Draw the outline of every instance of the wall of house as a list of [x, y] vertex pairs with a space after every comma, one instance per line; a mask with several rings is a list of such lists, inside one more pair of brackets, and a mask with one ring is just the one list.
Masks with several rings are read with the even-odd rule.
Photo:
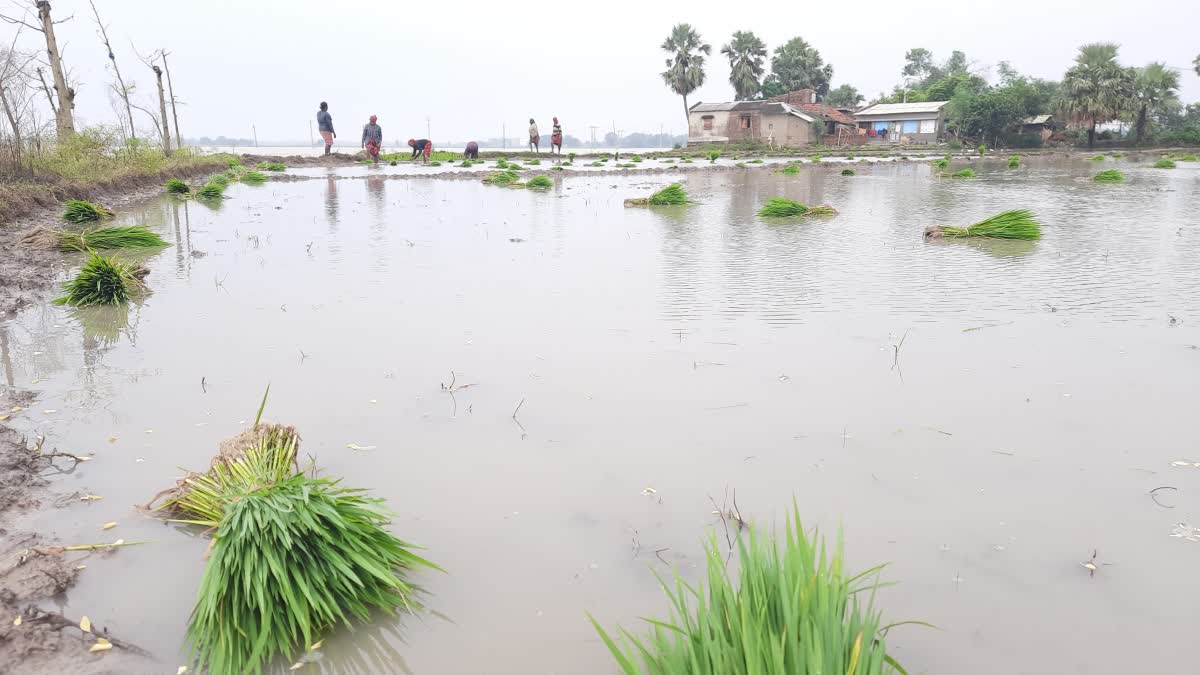
[[[716, 141], [723, 141], [727, 138], [725, 132], [730, 115], [730, 111], [714, 111], [710, 112], [689, 112], [689, 128], [688, 135], [689, 139], [710, 139]], [[709, 115], [713, 116], [711, 129], [704, 129], [704, 117]]]
[[[935, 133], [899, 133], [900, 143], [929, 144], [940, 142], [944, 134], [944, 115], [941, 110], [936, 113], [901, 113], [881, 115], [856, 115], [856, 119], [860, 128], [874, 128], [878, 122], [889, 122], [892, 131], [896, 133], [896, 122], [931, 120], [935, 121]], [[884, 142], [876, 137], [867, 137], [878, 142]]]
[[[714, 111], [712, 112], [693, 112], [689, 114], [689, 140], [699, 142], [729, 142], [734, 143], [751, 141], [766, 143], [769, 136], [773, 137], [773, 142], [776, 146], [799, 147], [806, 145], [810, 142], [811, 124], [791, 114], [729, 111]], [[704, 129], [704, 115], [712, 115], [712, 129]], [[742, 128], [741, 123], [742, 116], [749, 116], [750, 128]]]

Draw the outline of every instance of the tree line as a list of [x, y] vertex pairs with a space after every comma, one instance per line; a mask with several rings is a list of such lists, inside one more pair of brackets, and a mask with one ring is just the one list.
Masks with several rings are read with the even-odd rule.
[[[957, 137], [994, 144], [1040, 145], [1041, 137], [1020, 135], [1023, 120], [1048, 113], [1071, 123], [1071, 140], [1084, 140], [1093, 148], [1099, 126], [1116, 121], [1129, 123], [1136, 144], [1155, 141], [1200, 145], [1200, 104], [1184, 105], [1179, 97], [1180, 73], [1158, 61], [1138, 68], [1120, 65], [1118, 45], [1110, 43], [1085, 44], [1059, 81], [1022, 75], [1004, 60], [998, 64], [999, 81], [992, 85], [962, 50], [939, 62], [926, 48], [908, 49], [901, 71], [902, 80], [890, 94], [880, 93], [871, 103], [946, 101], [946, 128]], [[825, 62], [817, 49], [798, 36], [773, 49], [769, 62], [766, 43], [751, 31], [736, 31], [719, 51], [728, 61], [735, 100], [761, 100], [800, 89], [813, 89], [821, 101], [833, 107], [859, 107], [866, 98], [850, 83], [831, 88], [834, 66]], [[687, 97], [706, 81], [705, 64], [713, 49], [689, 23], [675, 25], [660, 47], [669, 54], [662, 77], [667, 87], [682, 98], [687, 116]], [[1200, 54], [1193, 60], [1193, 67], [1200, 75]]]

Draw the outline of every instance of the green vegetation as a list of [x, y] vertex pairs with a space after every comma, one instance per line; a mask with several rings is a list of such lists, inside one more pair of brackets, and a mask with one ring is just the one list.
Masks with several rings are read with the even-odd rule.
[[987, 149], [986, 145], [981, 144], [977, 148], [978, 155], [982, 158], [986, 155], [988, 149]]
[[668, 186], [656, 192], [649, 197], [628, 199], [624, 202], [626, 206], [648, 205], [655, 206], [674, 206], [685, 205], [691, 203], [686, 191], [683, 187], [681, 183], [673, 183]]
[[715, 163], [716, 160], [720, 158], [721, 154], [720, 150], [710, 150], [706, 156], [711, 163]]
[[1009, 168], [1017, 168], [1020, 166], [1021, 160], [1020, 156], [1016, 155], [1011, 155], [1008, 159], [1007, 163]]
[[950, 161], [947, 157], [946, 159], [939, 159], [931, 161], [931, 165], [936, 169], [944, 171], [949, 167]]
[[1102, 171], [1093, 176], [1093, 180], [1096, 182], [1111, 183], [1118, 183], [1126, 181], [1124, 176], [1120, 171], [1113, 169]]
[[794, 164], [791, 164], [775, 172], [788, 175], [795, 175], [800, 174], [801, 170], [799, 166]]
[[165, 187], [167, 192], [171, 194], [184, 195], [190, 194], [191, 190], [190, 186], [185, 182], [176, 178], [171, 178], [166, 181]]
[[526, 166], [535, 166], [541, 164], [541, 160], [536, 158], [526, 160]]
[[760, 164], [764, 163], [764, 160], [760, 158], [755, 158], [757, 159], [748, 160], [747, 164], [748, 163], [755, 164]]
[[593, 167], [603, 167], [606, 165], [602, 162], [598, 161], [594, 161], [587, 165]]
[[442, 162], [434, 160], [434, 161], [429, 161], [428, 166], [434, 167], [438, 167], [442, 165]]
[[784, 217], [814, 215], [832, 215], [837, 212], [831, 207], [826, 205], [808, 206], [798, 201], [784, 198], [775, 197], [770, 199], [758, 212], [758, 216], [769, 217]]
[[227, 175], [223, 174], [215, 174], [209, 178], [209, 184], [219, 185], [223, 189], [227, 188], [230, 181]]
[[267, 181], [267, 176], [257, 171], [247, 171], [241, 178], [242, 182], [251, 185], [261, 185]]
[[629, 163], [618, 163], [614, 165], [617, 168], [637, 168], [637, 164]]
[[575, 152], [569, 152], [568, 154], [567, 152], [568, 161], [572, 163], [573, 163], [577, 155]]
[[738, 168], [746, 168], [747, 166], [745, 162], [738, 162], [734, 165]]
[[846, 571], [841, 535], [829, 548], [816, 532], [811, 536], [803, 528], [795, 506], [782, 536], [770, 537], [751, 526], [748, 536], [737, 538], [738, 564], [728, 565], [714, 533], [706, 540], [706, 577], [695, 587], [676, 574], [673, 583], [659, 579], [670, 605], [669, 619], [644, 619], [650, 626], [650, 635], [641, 638], [622, 628], [616, 638], [589, 617], [623, 675], [727, 675], [731, 674], [782, 675], [878, 675], [905, 671], [887, 651], [887, 629], [874, 603], [882, 565], [852, 575]]
[[968, 167], [960, 170], [949, 175], [954, 178], [974, 178], [977, 176], [976, 172], [972, 169]]
[[1106, 155], [1102, 154], [1099, 154], [1088, 157], [1088, 161], [1098, 162], [1102, 162], [1106, 160]]
[[54, 304], [81, 307], [97, 305], [121, 305], [140, 294], [144, 289], [139, 277], [143, 276], [139, 268], [119, 261], [111, 257], [103, 257], [92, 251], [89, 258], [85, 263], [78, 274], [63, 286], [64, 295], [55, 300]]
[[640, 163], [644, 160], [638, 155], [633, 155], [630, 160], [630, 162], [635, 163]]
[[287, 166], [281, 162], [260, 162], [256, 168], [263, 170], [276, 172], [285, 171]]
[[728, 58], [730, 66], [730, 83], [734, 89], [737, 100], [754, 100], [761, 89], [761, 80], [764, 73], [764, 62], [767, 52], [765, 43], [750, 31], [738, 31], [733, 33], [731, 42], [721, 47], [721, 53]]
[[491, 174], [483, 180], [484, 182], [500, 186], [506, 186], [515, 182], [519, 181], [520, 177], [515, 171], [505, 170]]
[[822, 156], [820, 155], [815, 155], [810, 158], [811, 163], [820, 163], [822, 160]]
[[211, 180], [195, 192], [196, 196], [205, 199], [216, 199], [222, 196], [225, 188], [225, 184]]
[[113, 216], [113, 212], [105, 207], [86, 200], [68, 200], [62, 217], [65, 221], [77, 224], [106, 220]]
[[1167, 156], [1167, 158], [1176, 161], [1195, 162], [1200, 161], [1196, 154], [1173, 153]]
[[110, 227], [80, 232], [56, 232], [59, 249], [66, 251], [83, 251], [91, 249], [104, 250], [127, 248], [154, 248], [168, 246], [167, 242], [143, 225]]
[[496, 167], [500, 169], [505, 169], [508, 165], [506, 158], [499, 158], [496, 163]]
[[854, 169], [846, 168], [840, 172], [842, 176], [852, 176], [856, 175], [856, 171]]
[[681, 159], [679, 163], [694, 163], [694, 160], [689, 157], [684, 157], [686, 158]]
[[940, 226], [927, 228], [925, 235], [929, 238], [941, 237], [950, 238], [977, 237], [1003, 239], [1036, 240], [1040, 238], [1040, 226], [1032, 212], [1024, 209], [1017, 209], [1003, 212], [964, 228], [960, 227]]
[[528, 189], [541, 190], [547, 190], [553, 187], [553, 182], [548, 176], [542, 175], [534, 177], [527, 181], [525, 185]]
[[674, 159], [667, 158], [669, 159], [664, 159], [660, 160], [661, 163], [665, 164], [669, 164], [676, 163]]
[[555, 166], [550, 168], [549, 170], [554, 171], [564, 171], [564, 170], [563, 166], [559, 165], [561, 166]]
[[1151, 168], [1166, 169], [1172, 169], [1176, 168], [1176, 163], [1169, 159], [1160, 159], [1153, 164]]

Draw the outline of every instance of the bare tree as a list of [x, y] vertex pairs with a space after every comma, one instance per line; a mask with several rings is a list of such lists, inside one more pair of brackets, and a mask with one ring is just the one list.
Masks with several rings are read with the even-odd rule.
[[114, 53], [107, 35], [106, 28], [99, 15], [94, 1], [89, 0], [99, 32], [114, 70], [118, 84], [114, 88], [124, 102], [130, 128], [131, 137], [136, 140], [136, 132], [129, 98], [130, 88], [125, 84], [115, 58]]
[[171, 111], [174, 122], [176, 143], [178, 148], [182, 148], [184, 144], [179, 129], [175, 96], [173, 92], [173, 87], [167, 57], [169, 53], [165, 51], [161, 51], [163, 66], [167, 76], [168, 90], [171, 102]]
[[161, 121], [159, 128], [164, 154], [170, 155], [172, 151], [171, 144], [170, 124], [167, 117], [166, 98], [163, 83], [163, 71], [155, 62], [162, 54], [162, 50], [157, 50], [148, 56], [142, 56], [134, 46], [134, 50], [138, 55], [139, 60], [153, 71], [156, 77], [160, 111], [157, 119]]
[[[56, 116], [56, 130], [60, 140], [75, 133], [73, 114], [75, 93], [74, 89], [68, 86], [66, 75], [54, 31], [54, 25], [68, 21], [73, 17], [57, 21], [52, 20], [50, 3], [46, 0], [38, 0], [34, 3], [39, 21], [37, 25], [29, 23], [25, 20], [25, 15], [18, 17], [0, 14], [0, 20], [13, 24], [18, 24], [44, 34], [46, 45], [47, 64], [50, 68], [58, 105], [51, 104]], [[48, 97], [50, 91], [46, 89]]]

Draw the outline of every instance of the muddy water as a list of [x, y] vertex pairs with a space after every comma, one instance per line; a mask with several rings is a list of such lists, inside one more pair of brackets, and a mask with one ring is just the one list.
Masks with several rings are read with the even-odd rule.
[[[845, 532], [849, 557], [858, 569], [888, 560], [887, 579], [900, 582], [879, 597], [889, 620], [923, 619], [941, 629], [897, 628], [889, 637], [898, 658], [914, 673], [1181, 672], [1193, 669], [1200, 544], [1170, 535], [1178, 523], [1200, 526], [1200, 469], [1171, 463], [1200, 458], [1195, 440], [1200, 368], [1200, 167], [1153, 171], [1122, 162], [1130, 182], [1106, 187], [1084, 179], [1099, 168], [1084, 161], [1031, 159], [1017, 172], [982, 163], [978, 180], [936, 180], [924, 164], [863, 165], [854, 178], [817, 165], [794, 177], [757, 170], [681, 173], [698, 204], [685, 209], [625, 209], [621, 200], [642, 194], [676, 176], [560, 176], [552, 192], [539, 194], [450, 180], [394, 180], [353, 168], [315, 180], [233, 187], [220, 210], [162, 201], [120, 216], [158, 229], [175, 245], [148, 258], [153, 295], [124, 314], [37, 307], [0, 326], [7, 383], [42, 391], [27, 428], [48, 435], [48, 446], [95, 458], [54, 480], [55, 490], [105, 497], [41, 512], [20, 525], [45, 530], [67, 543], [151, 539], [154, 543], [95, 558], [62, 607], [154, 650], [168, 670], [176, 666], [207, 543], [198, 533], [142, 517], [132, 508], [169, 484], [180, 466], [202, 468], [222, 438], [244, 429], [269, 381], [268, 418], [296, 424], [324, 471], [375, 491], [399, 513], [394, 528], [447, 570], [419, 576], [437, 616], [391, 620], [329, 639], [313, 670], [331, 673], [614, 673], [584, 613], [612, 625], [666, 612], [652, 573], [671, 564], [693, 578], [713, 506], [736, 493], [742, 515], [761, 523], [780, 522], [794, 500], [809, 525]], [[1041, 242], [923, 242], [926, 224], [966, 224], [1012, 206], [1034, 208], [1046, 224]], [[840, 216], [768, 223], [753, 214], [770, 195], [835, 205]], [[1082, 566], [1096, 550], [1095, 577]]]

